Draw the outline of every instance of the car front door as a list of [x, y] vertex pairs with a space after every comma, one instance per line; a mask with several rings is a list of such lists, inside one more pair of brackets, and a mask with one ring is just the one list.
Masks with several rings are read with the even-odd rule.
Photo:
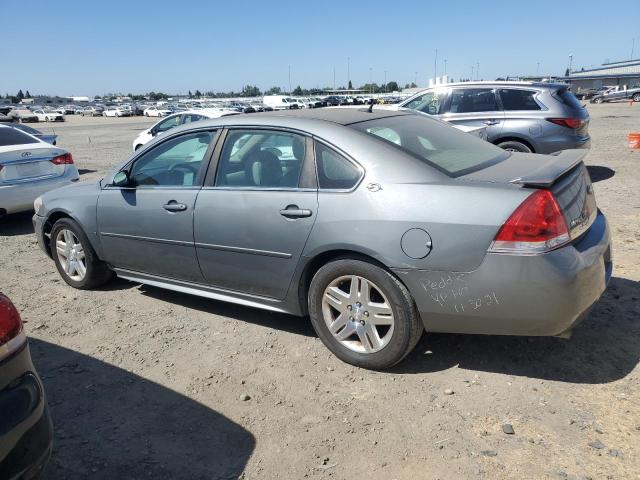
[[499, 107], [494, 89], [490, 88], [474, 87], [452, 88], [446, 111], [440, 116], [444, 120], [454, 124], [472, 127], [486, 127], [488, 141], [492, 142], [499, 138], [503, 128], [505, 115], [503, 111]]
[[317, 192], [310, 139], [297, 133], [266, 129], [229, 129], [220, 148], [215, 176], [212, 167], [196, 204], [194, 223], [194, 233], [197, 256], [206, 282], [213, 287], [248, 294], [278, 299], [284, 298], [316, 217], [318, 205]]
[[130, 181], [122, 186], [106, 185], [99, 196], [97, 209], [98, 227], [105, 261], [116, 268], [187, 281], [203, 282], [196, 256], [193, 237], [193, 221], [196, 198], [201, 187], [216, 135], [213, 130], [201, 130], [170, 137], [137, 157], [123, 169]]

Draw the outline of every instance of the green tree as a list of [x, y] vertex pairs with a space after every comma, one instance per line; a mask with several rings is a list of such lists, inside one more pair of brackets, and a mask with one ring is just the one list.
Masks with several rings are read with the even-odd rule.
[[22, 90], [20, 89], [16, 96], [16, 98], [20, 101], [25, 98]]
[[353, 86], [351, 80], [349, 80], [348, 83], [348, 89], [351, 90], [353, 89]]
[[194, 94], [195, 98], [199, 98], [203, 95], [202, 94], [197, 88]]
[[299, 85], [293, 90], [292, 94], [296, 96], [301, 96], [303, 95], [303, 91], [300, 85]]
[[32, 98], [30, 92], [27, 90], [26, 89], [25, 98]]
[[191, 99], [193, 95], [192, 94], [191, 90], [189, 90], [188, 93], [188, 98]]
[[388, 82], [387, 85], [386, 91], [389, 92], [399, 91], [400, 89], [397, 83], [398, 82], [392, 81], [390, 82]]
[[272, 87], [266, 92], [266, 94], [271, 95], [277, 95], [281, 93], [281, 88], [276, 86]]
[[411, 82], [410, 87], [411, 88], [417, 88], [417, 84], [415, 82]]
[[257, 86], [247, 85], [242, 88], [241, 96], [250, 97], [256, 97], [261, 95], [261, 91], [260, 90]]

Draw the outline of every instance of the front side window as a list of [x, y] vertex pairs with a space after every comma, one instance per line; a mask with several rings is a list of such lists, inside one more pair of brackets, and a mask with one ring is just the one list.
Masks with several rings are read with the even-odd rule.
[[460, 131], [449, 125], [423, 115], [411, 114], [383, 118], [350, 124], [351, 127], [368, 134], [397, 148], [452, 176], [457, 176], [486, 167], [507, 157], [509, 153], [479, 138]]
[[528, 111], [541, 110], [540, 106], [534, 99], [535, 91], [508, 89], [502, 89], [498, 91], [505, 111], [521, 111], [523, 110]]
[[184, 114], [183, 124], [185, 124], [193, 122], [198, 121], [205, 118], [203, 116], [195, 114], [186, 114], [185, 116]]
[[197, 175], [202, 167], [205, 154], [213, 137], [214, 132], [197, 132], [176, 137], [157, 146], [137, 159], [133, 165], [129, 176], [135, 186], [174, 186], [187, 187], [195, 185]]
[[318, 182], [320, 189], [339, 190], [347, 190], [356, 186], [362, 175], [362, 170], [357, 166], [332, 149], [316, 141], [315, 147]]
[[413, 99], [403, 106], [406, 108], [417, 110], [427, 114], [434, 115], [441, 113], [442, 101], [446, 92], [440, 91], [429, 91]]
[[231, 130], [227, 136], [220, 158], [215, 186], [238, 187], [283, 188], [298, 188], [299, 181], [306, 152], [305, 137], [293, 133], [264, 130], [249, 131], [245, 130]]
[[181, 117], [179, 114], [174, 116], [170, 117], [161, 122], [157, 125], [156, 130], [158, 133], [163, 132], [180, 125], [180, 121]]
[[495, 95], [493, 89], [481, 88], [466, 88], [464, 89], [454, 89], [451, 94], [451, 105], [449, 111], [451, 113], [462, 113], [489, 112], [499, 110], [496, 101]]

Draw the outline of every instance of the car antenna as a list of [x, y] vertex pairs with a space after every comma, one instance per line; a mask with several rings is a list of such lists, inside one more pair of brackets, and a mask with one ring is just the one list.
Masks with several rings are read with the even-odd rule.
[[368, 111], [368, 113], [372, 113], [373, 112], [373, 108], [375, 101], [375, 99], [371, 99], [371, 101]]

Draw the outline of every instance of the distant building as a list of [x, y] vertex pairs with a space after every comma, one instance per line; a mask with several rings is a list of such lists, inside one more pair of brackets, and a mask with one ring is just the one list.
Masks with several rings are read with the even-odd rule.
[[621, 89], [628, 88], [640, 83], [640, 59], [634, 60], [606, 63], [599, 67], [570, 72], [568, 76], [561, 78], [572, 85], [572, 91], [576, 92], [582, 90], [601, 87], [602, 86], [617, 86]]

